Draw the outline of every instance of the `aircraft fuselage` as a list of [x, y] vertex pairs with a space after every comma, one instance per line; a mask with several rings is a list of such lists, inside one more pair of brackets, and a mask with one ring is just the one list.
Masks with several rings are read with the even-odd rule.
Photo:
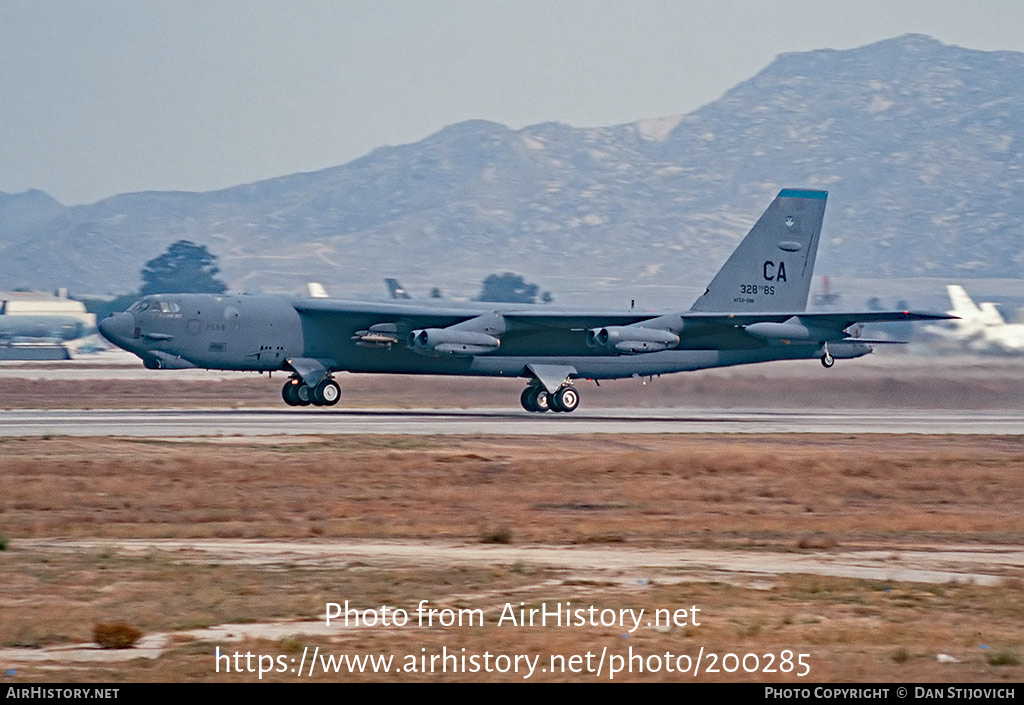
[[[254, 371], [291, 370], [289, 360], [299, 358], [318, 360], [330, 372], [498, 376], [519, 377], [527, 374], [526, 364], [572, 366], [579, 377], [598, 379], [625, 378], [784, 359], [813, 359], [821, 356], [820, 343], [775, 345], [737, 332], [732, 343], [719, 335], [713, 347], [706, 345], [699, 330], [689, 337], [684, 335], [676, 349], [628, 355], [587, 345], [586, 330], [511, 330], [502, 337], [500, 349], [486, 355], [420, 354], [408, 346], [406, 338], [413, 329], [442, 328], [470, 319], [466, 313], [424, 309], [409, 305], [377, 306], [365, 312], [354, 311], [343, 316], [297, 311], [295, 299], [272, 295], [163, 294], [144, 297], [125, 313], [116, 314], [101, 322], [102, 333], [114, 343], [139, 356], [151, 368], [193, 367], [223, 370]], [[395, 343], [367, 347], [352, 339], [356, 332], [384, 323], [395, 323]], [[856, 357], [870, 352], [870, 346], [853, 343], [834, 343], [830, 352], [837, 358]], [[415, 317], [415, 322], [401, 320], [404, 316]]]

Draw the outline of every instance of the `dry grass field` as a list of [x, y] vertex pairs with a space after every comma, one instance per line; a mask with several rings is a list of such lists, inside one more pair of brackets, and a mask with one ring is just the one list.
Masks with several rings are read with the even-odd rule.
[[[603, 653], [612, 656], [697, 653], [778, 654], [784, 650], [809, 654], [810, 681], [987, 681], [1017, 683], [1024, 680], [1024, 568], [985, 556], [1021, 550], [1024, 537], [1024, 438], [883, 436], [665, 436], [469, 437], [315, 437], [154, 440], [51, 438], [0, 438], [0, 665], [18, 681], [254, 681], [258, 674], [217, 672], [214, 648], [298, 661], [304, 652], [417, 655], [448, 651], [539, 656]], [[636, 631], [602, 626], [555, 628], [497, 626], [502, 604], [567, 602], [615, 608], [701, 607], [701, 625]], [[882, 550], [891, 565], [949, 547], [967, 551], [988, 584], [968, 578], [913, 581], [777, 572], [774, 566], [792, 558], [813, 559], [823, 568]], [[482, 609], [489, 623], [465, 628], [269, 629], [253, 624], [322, 621], [326, 601], [412, 609], [423, 598], [440, 607]], [[664, 556], [717, 555], [764, 562], [763, 571], [718, 569], [713, 560], [689, 569], [645, 565], [645, 550]], [[523, 674], [325, 674], [317, 671], [311, 680], [523, 680]], [[136, 648], [106, 651], [90, 646], [96, 626], [119, 621], [144, 633]], [[415, 561], [345, 555], [342, 545], [353, 542], [363, 546], [409, 544], [420, 552]], [[702, 672], [697, 680], [798, 681], [792, 673], [748, 673]], [[460, 562], [444, 558], [459, 546], [493, 547], [495, 559]], [[691, 680], [693, 676], [661, 671], [617, 675], [616, 680]], [[565, 550], [565, 565], [530, 558], [534, 546]], [[597, 673], [536, 673], [530, 680], [596, 680]], [[323, 548], [315, 560], [287, 547], [296, 545]], [[290, 672], [265, 674], [262, 680], [295, 681], [300, 677]]]
[[1019, 437], [848, 437], [808, 436], [566, 436], [553, 438], [352, 436], [169, 441], [153, 439], [0, 438], [4, 469], [0, 481], [4, 533], [11, 538], [56, 536], [126, 538], [452, 538], [471, 541], [494, 529], [506, 527], [517, 542], [560, 543], [681, 541], [790, 546], [807, 533], [826, 532], [842, 543], [893, 537], [910, 540], [1012, 543], [1024, 536], [1024, 444]]

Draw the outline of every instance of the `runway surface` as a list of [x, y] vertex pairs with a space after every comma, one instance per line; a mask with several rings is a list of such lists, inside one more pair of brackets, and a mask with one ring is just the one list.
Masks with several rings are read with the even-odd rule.
[[13, 410], [0, 412], [0, 437], [59, 436], [189, 437], [323, 434], [502, 435], [516, 435], [709, 433], [714, 434], [760, 433], [945, 434], [1024, 435], [1024, 411], [876, 410], [872, 411], [824, 409], [797, 411], [664, 408], [660, 409], [582, 409], [570, 414], [530, 414], [524, 411], [482, 409], [273, 409], [217, 409]]

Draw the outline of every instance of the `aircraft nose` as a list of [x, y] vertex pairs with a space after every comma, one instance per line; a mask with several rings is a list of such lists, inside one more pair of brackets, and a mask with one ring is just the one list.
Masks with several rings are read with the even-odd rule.
[[118, 344], [132, 337], [135, 325], [134, 316], [130, 313], [116, 313], [100, 321], [98, 327], [102, 335], [108, 340], [113, 343]]

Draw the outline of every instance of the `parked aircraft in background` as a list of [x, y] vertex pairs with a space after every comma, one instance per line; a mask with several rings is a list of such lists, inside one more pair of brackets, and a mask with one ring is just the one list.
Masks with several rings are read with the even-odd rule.
[[944, 325], [929, 325], [923, 329], [942, 338], [959, 342], [966, 346], [970, 351], [1002, 354], [1017, 354], [1024, 353], [1024, 324], [1008, 324], [992, 302], [975, 303], [961, 285], [948, 285], [947, 289], [953, 308], [948, 312], [959, 319]]
[[[390, 278], [384, 280], [389, 292], [389, 299], [408, 300], [412, 298], [396, 279]], [[309, 298], [329, 298], [329, 294], [321, 283], [315, 282], [307, 282], [307, 289]]]
[[[390, 299], [407, 300], [411, 300], [412, 298], [396, 278], [385, 278], [384, 281], [388, 289]], [[325, 288], [321, 283], [315, 282], [309, 282], [307, 285], [308, 296], [312, 298], [328, 298], [329, 296]]]
[[837, 292], [832, 291], [830, 278], [827, 276], [821, 276], [821, 290], [813, 295], [812, 301], [815, 307], [822, 308], [839, 305], [842, 296]]
[[329, 298], [329, 296], [322, 284], [315, 282], [310, 282], [306, 284], [309, 298]]
[[391, 278], [386, 278], [385, 282], [389, 290], [390, 298], [398, 300], [411, 300], [411, 297], [398, 281], [397, 279]]
[[197, 368], [291, 372], [281, 394], [288, 405], [334, 405], [342, 393], [333, 373], [340, 371], [408, 374], [465, 375], [524, 378], [527, 383], [519, 401], [527, 411], [574, 411], [581, 400], [575, 380], [641, 377], [698, 369], [789, 359], [817, 359], [830, 368], [836, 358], [855, 358], [872, 352], [873, 340], [853, 337], [848, 330], [859, 322], [943, 319], [950, 316], [906, 311], [806, 312], [806, 307], [827, 198], [825, 191], [786, 189], [781, 191], [689, 310], [666, 313], [631, 311], [570, 311], [547, 306], [483, 303], [428, 306], [412, 301], [370, 302], [260, 295], [164, 294], [143, 297], [126, 311], [102, 320], [100, 330], [113, 343], [138, 355], [148, 368]]
[[77, 348], [85, 344], [84, 338], [96, 332], [95, 316], [87, 311], [81, 302], [67, 298], [65, 289], [60, 297], [38, 292], [0, 292], [0, 359], [67, 359], [69, 355], [68, 347]]

